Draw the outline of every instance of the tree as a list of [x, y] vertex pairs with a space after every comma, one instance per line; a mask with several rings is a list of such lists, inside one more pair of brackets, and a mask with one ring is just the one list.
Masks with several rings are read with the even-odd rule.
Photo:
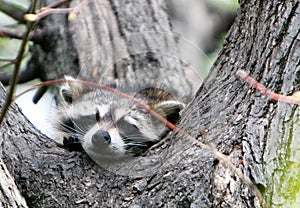
[[[299, 1], [241, 1], [237, 17], [224, 42], [222, 51], [207, 77], [183, 115], [179, 127], [199, 141], [211, 145], [230, 159], [233, 165], [249, 178], [263, 194], [268, 206], [297, 204], [297, 183], [294, 187], [292, 183], [298, 181], [299, 168], [296, 143], [299, 138], [299, 112], [297, 106], [270, 100], [262, 95], [236, 76], [236, 70], [244, 69], [271, 90], [285, 94], [290, 94], [299, 89]], [[33, 127], [20, 113], [17, 107], [13, 104], [1, 128], [1, 156], [29, 207], [52, 206], [56, 207], [113, 206], [161, 207], [165, 206], [192, 207], [259, 207], [259, 201], [253, 192], [253, 188], [244, 182], [229, 168], [209, 151], [198, 146], [196, 142], [179, 134], [171, 134], [157, 147], [150, 151], [165, 155], [160, 166], [150, 175], [135, 177], [121, 176], [104, 170], [92, 162], [85, 153], [70, 152], [57, 147], [53, 141], [49, 140]], [[55, 68], [77, 68], [92, 68], [96, 60], [112, 59], [111, 55], [102, 59], [103, 51], [97, 51], [98, 44], [110, 39], [111, 34], [125, 35], [146, 28], [169, 31], [167, 17], [160, 1], [137, 2], [103, 1], [82, 1], [76, 21], [68, 25], [66, 19], [54, 16], [45, 20], [44, 27], [50, 29], [49, 25], [56, 25], [56, 21], [60, 21], [55, 32], [56, 36], [49, 36], [33, 49], [33, 65], [42, 66], [46, 72]], [[146, 45], [154, 50], [163, 46], [161, 41], [148, 34], [140, 40], [151, 44]], [[155, 61], [180, 71], [180, 63], [158, 57]], [[142, 67], [150, 61], [142, 56], [134, 56], [134, 67]], [[118, 45], [126, 48], [128, 53], [135, 43], [121, 39]], [[4, 93], [2, 89], [0, 107], [5, 99]], [[85, 48], [87, 39], [93, 44]], [[100, 21], [105, 30], [94, 22]], [[109, 52], [115, 49], [107, 47], [104, 51]], [[60, 46], [69, 52], [64, 55]], [[117, 65], [115, 71], [119, 72], [122, 67]], [[92, 73], [81, 69], [80, 73]], [[78, 6], [78, 1], [70, 4]], [[37, 53], [41, 58], [36, 61]]]

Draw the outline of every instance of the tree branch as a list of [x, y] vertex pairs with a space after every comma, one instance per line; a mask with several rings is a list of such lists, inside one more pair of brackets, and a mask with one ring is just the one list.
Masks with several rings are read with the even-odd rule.
[[18, 5], [11, 3], [6, 2], [8, 1], [0, 0], [0, 11], [1, 11], [14, 19], [21, 23], [26, 23], [25, 19], [24, 18], [24, 14], [28, 11], [24, 8], [23, 8], [19, 5]]
[[[49, 28], [51, 29], [37, 30], [33, 30], [29, 35], [29, 40], [34, 42], [37, 43], [43, 43], [49, 36], [53, 35], [55, 28]], [[0, 27], [0, 37], [4, 37], [18, 39], [23, 40], [25, 36], [26, 32], [24, 31], [26, 30], [12, 29], [5, 27]], [[0, 61], [8, 61], [10, 60], [0, 59]]]
[[0, 27], [0, 36], [3, 37], [18, 39], [23, 39], [24, 37], [24, 31], [12, 29], [4, 27]]
[[[21, 195], [19, 190], [17, 187], [13, 178], [7, 169], [7, 168], [2, 159], [1, 157], [0, 160], [0, 179], [1, 177], [0, 184], [0, 204], [5, 205], [5, 207], [23, 208], [27, 208], [28, 207], [25, 200]], [[11, 200], [6, 200], [9, 199]]]
[[[2, 109], [0, 116], [0, 127], [2, 123], [8, 110], [10, 105], [13, 100], [13, 97], [20, 69], [23, 56], [25, 52], [26, 46], [29, 39], [30, 33], [32, 30], [34, 26], [34, 23], [30, 22], [29, 22], [27, 26], [27, 29], [24, 37], [20, 47], [16, 58], [16, 62], [15, 62], [13, 74], [11, 79], [10, 88], [5, 102]], [[37, 0], [33, 0], [33, 5], [36, 5]], [[35, 6], [33, 6], [32, 11], [33, 12], [36, 10]]]

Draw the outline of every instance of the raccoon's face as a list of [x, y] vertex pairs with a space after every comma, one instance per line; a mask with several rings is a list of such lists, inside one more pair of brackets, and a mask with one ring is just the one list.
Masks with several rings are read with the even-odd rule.
[[[155, 118], [144, 109], [139, 107], [127, 100], [111, 93], [99, 89], [95, 89], [82, 95], [75, 95], [72, 88], [64, 88], [60, 91], [64, 102], [59, 108], [60, 116], [57, 129], [62, 132], [64, 140], [64, 145], [68, 144], [68, 139], [71, 139], [71, 143], [77, 140], [87, 154], [95, 161], [113, 161], [132, 156], [137, 156], [145, 152], [148, 148], [159, 140], [161, 136], [165, 134], [168, 129], [164, 124]], [[154, 110], [172, 122], [178, 121], [180, 110], [185, 106], [181, 103], [173, 100], [162, 101], [155, 104], [148, 102], [154, 98], [153, 93], [158, 93], [151, 89], [151, 93], [144, 91], [137, 97], [142, 102], [153, 105]], [[160, 96], [165, 96], [159, 90]], [[147, 92], [151, 98], [147, 98]]]

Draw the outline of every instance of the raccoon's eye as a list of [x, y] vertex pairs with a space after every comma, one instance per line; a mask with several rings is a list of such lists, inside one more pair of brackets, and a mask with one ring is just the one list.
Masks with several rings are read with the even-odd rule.
[[134, 124], [131, 125], [136, 129], [139, 130], [139, 128]]
[[124, 135], [128, 137], [130, 135], [134, 135], [136, 136], [141, 134], [140, 129], [135, 123], [132, 122], [135, 120], [121, 118], [121, 119], [117, 121], [117, 124], [116, 124], [118, 128], [122, 135]]
[[99, 122], [100, 120], [100, 113], [98, 109], [96, 109], [96, 115], [95, 113], [96, 117], [96, 121]]
[[68, 103], [72, 103], [72, 96], [69, 91], [65, 88], [62, 88], [60, 92], [62, 97], [63, 97], [64, 101]]

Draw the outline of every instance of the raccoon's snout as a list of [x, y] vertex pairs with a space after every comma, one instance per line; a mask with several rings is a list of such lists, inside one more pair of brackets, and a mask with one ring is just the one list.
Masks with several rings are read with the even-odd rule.
[[108, 132], [103, 130], [99, 130], [93, 134], [92, 139], [92, 143], [95, 145], [99, 145], [104, 143], [105, 141], [108, 144], [112, 143], [111, 142], [111, 138]]

